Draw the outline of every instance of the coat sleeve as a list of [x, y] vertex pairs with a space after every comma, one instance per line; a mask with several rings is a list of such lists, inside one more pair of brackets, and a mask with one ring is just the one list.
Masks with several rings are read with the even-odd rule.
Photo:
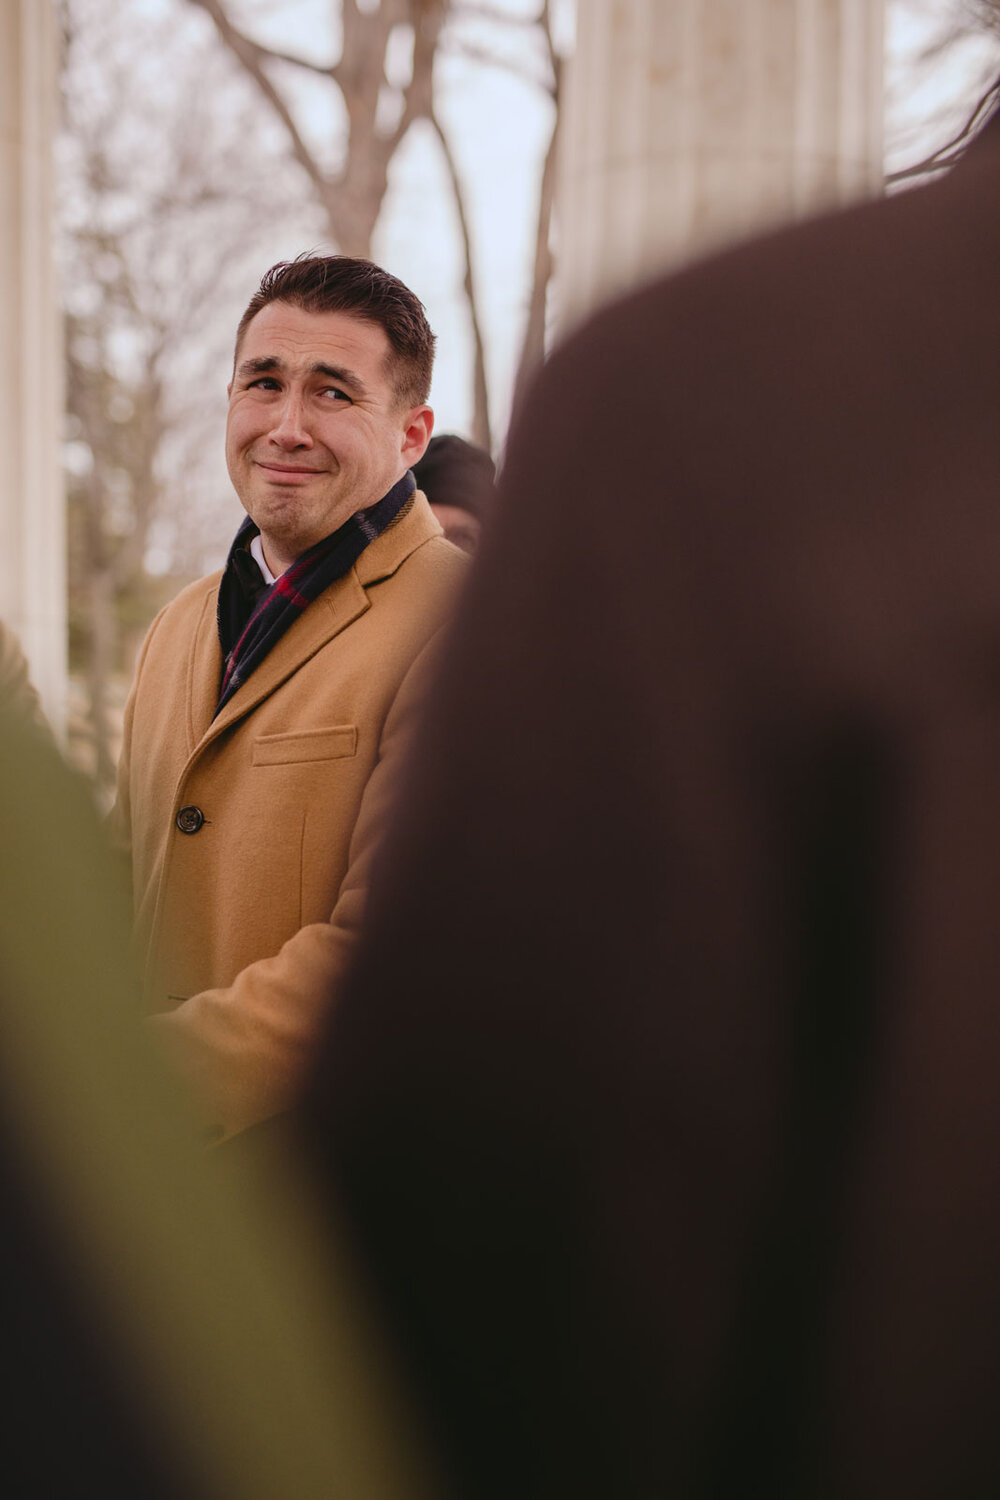
[[164, 607], [154, 619], [149, 628], [139, 654], [124, 714], [122, 744], [118, 762], [115, 800], [106, 818], [106, 833], [113, 849], [127, 861], [131, 859], [132, 842], [131, 821], [131, 747], [136, 698], [144, 666], [152, 640], [166, 611]]
[[415, 659], [399, 687], [381, 734], [378, 758], [363, 794], [350, 846], [348, 865], [330, 921], [305, 925], [275, 955], [247, 966], [229, 987], [208, 989], [192, 996], [171, 1011], [150, 1018], [206, 1101], [221, 1140], [287, 1109], [295, 1099], [311, 1060], [314, 1042], [339, 992], [359, 936], [367, 897], [371, 863], [390, 818], [396, 782], [433, 667], [440, 635], [435, 635]]

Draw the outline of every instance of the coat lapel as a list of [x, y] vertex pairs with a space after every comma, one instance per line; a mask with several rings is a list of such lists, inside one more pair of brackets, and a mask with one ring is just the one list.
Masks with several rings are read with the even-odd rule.
[[[367, 610], [369, 606], [365, 591], [353, 570], [331, 585], [295, 620], [252, 674], [235, 692], [216, 719], [209, 724], [202, 743], [206, 744], [254, 709], [320, 649]], [[217, 696], [218, 674], [213, 685]]]
[[392, 574], [418, 546], [436, 535], [443, 535], [442, 529], [422, 492], [418, 490], [414, 494], [410, 507], [365, 549], [355, 566], [360, 582], [366, 586]]
[[329, 641], [355, 621], [370, 607], [366, 587], [395, 572], [416, 547], [442, 531], [425, 498], [418, 490], [408, 511], [368, 546], [352, 569], [328, 588], [295, 620], [251, 676], [239, 687], [214, 721], [211, 717], [216, 705], [221, 663], [216, 617], [217, 589], [208, 597], [196, 637], [192, 678], [198, 685], [192, 703], [192, 740], [201, 749], [260, 704]]
[[186, 698], [188, 719], [187, 728], [189, 754], [197, 746], [209, 728], [218, 698], [218, 688], [221, 672], [221, 649], [218, 636], [217, 615], [218, 583], [205, 596], [192, 644]]

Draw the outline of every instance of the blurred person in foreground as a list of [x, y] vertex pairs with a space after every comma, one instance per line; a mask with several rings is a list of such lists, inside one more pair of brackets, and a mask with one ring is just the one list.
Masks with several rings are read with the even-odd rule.
[[323, 1013], [332, 1002], [361, 921], [371, 855], [378, 839], [433, 647], [465, 563], [445, 538], [409, 471], [426, 448], [434, 417], [427, 403], [435, 343], [420, 301], [398, 279], [366, 260], [334, 256], [302, 258], [270, 268], [238, 327], [226, 432], [228, 472], [246, 512], [223, 570], [188, 587], [156, 618], [144, 643], [126, 712], [114, 828], [131, 855], [136, 922], [147, 1003], [207, 1102], [211, 1128], [226, 1136], [280, 1113], [293, 1097]]
[[29, 665], [17, 634], [0, 619], [0, 712], [6, 712], [23, 720], [48, 737], [52, 732], [43, 711], [39, 695], [31, 679]]
[[104, 1500], [418, 1500], [442, 1495], [406, 1410], [356, 1269], [342, 1250], [340, 1234], [320, 1234], [293, 1163], [279, 1158], [244, 1160], [237, 1174], [223, 1153], [204, 1150], [200, 1114], [170, 1075], [138, 1016], [137, 983], [130, 961], [128, 896], [101, 833], [88, 788], [20, 715], [0, 708], [0, 1267], [4, 1419], [0, 1476], [6, 1500], [95, 1495]]
[[958, 166], [929, 185], [767, 236], [654, 284], [591, 319], [547, 364], [514, 425], [493, 525], [477, 560], [372, 895], [368, 935], [321, 1054], [300, 1125], [322, 1171], [337, 1186], [464, 1497], [699, 1496], [978, 1497], [1000, 1493], [1000, 251], [1000, 121], [995, 114]]
[[453, 433], [432, 436], [422, 457], [412, 468], [418, 486], [426, 495], [432, 510], [450, 541], [471, 556], [477, 549], [484, 519], [492, 503], [495, 487], [495, 468], [491, 455], [484, 449]]

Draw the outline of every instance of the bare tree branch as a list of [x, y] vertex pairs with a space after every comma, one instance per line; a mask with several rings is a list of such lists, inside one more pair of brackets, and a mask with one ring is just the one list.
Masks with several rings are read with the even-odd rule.
[[500, 68], [523, 81], [550, 94], [554, 94], [554, 82], [552, 78], [542, 78], [538, 73], [519, 61], [490, 51], [487, 47], [458, 38], [450, 44], [450, 52], [485, 66]]
[[225, 41], [236, 50], [237, 45], [245, 55], [254, 55], [261, 63], [267, 59], [288, 63], [314, 73], [329, 77], [336, 67], [335, 61], [325, 64], [260, 43], [249, 37], [234, 26], [221, 6], [213, 0], [190, 0], [209, 14]]
[[529, 381], [544, 358], [549, 286], [554, 272], [554, 260], [551, 248], [551, 231], [555, 192], [560, 115], [558, 111], [559, 85], [557, 80], [557, 110], [542, 172], [536, 230], [534, 262], [527, 321], [519, 359], [512, 402], [514, 409], [519, 405]]
[[538, 24], [536, 18], [506, 11], [486, 3], [476, 3], [476, 0], [455, 0], [453, 7], [455, 15], [460, 18], [486, 21], [508, 29], [531, 30]]
[[324, 179], [311, 152], [305, 143], [284, 100], [268, 76], [262, 61], [269, 55], [267, 50], [253, 42], [233, 26], [218, 0], [189, 0], [190, 3], [202, 9], [209, 15], [216, 27], [221, 39], [250, 75], [273, 108], [287, 131], [294, 155], [316, 187], [324, 187]]
[[[432, 103], [433, 64], [450, 0], [383, 0], [375, 7], [362, 9], [355, 0], [341, 0], [343, 43], [338, 61], [320, 72], [340, 91], [349, 124], [343, 169], [334, 175], [326, 172], [297, 127], [288, 102], [267, 71], [268, 60], [301, 61], [255, 42], [232, 24], [222, 0], [188, 0], [211, 17], [220, 37], [274, 110], [288, 134], [294, 156], [307, 173], [327, 217], [332, 239], [348, 254], [369, 256], [373, 231], [387, 190], [389, 164], [415, 120], [429, 116]], [[396, 27], [411, 25], [414, 38], [414, 59], [410, 80], [402, 91], [401, 116], [393, 129], [383, 133], [378, 124], [380, 96], [387, 83], [385, 64], [390, 38]]]
[[436, 114], [432, 110], [430, 119], [441, 146], [450, 179], [459, 220], [465, 263], [464, 288], [469, 309], [474, 349], [472, 439], [489, 452], [493, 446], [490, 426], [488, 388], [486, 377], [484, 341], [479, 316], [473, 264], [471, 234], [465, 207], [463, 190], [455, 159], [447, 137]]
[[992, 112], [1000, 98], [1000, 79], [994, 78], [987, 89], [982, 95], [956, 135], [925, 159], [905, 169], [891, 173], [886, 178], [887, 183], [894, 183], [948, 169], [958, 162], [983, 123]]
[[552, 96], [555, 109], [552, 130], [544, 162], [540, 186], [532, 280], [526, 326], [516, 374], [512, 403], [514, 411], [519, 406], [529, 381], [544, 358], [549, 286], [554, 272], [554, 263], [551, 247], [551, 231], [554, 206], [564, 64], [555, 46], [552, 30], [550, 0], [543, 0], [537, 23], [542, 30], [552, 71]]

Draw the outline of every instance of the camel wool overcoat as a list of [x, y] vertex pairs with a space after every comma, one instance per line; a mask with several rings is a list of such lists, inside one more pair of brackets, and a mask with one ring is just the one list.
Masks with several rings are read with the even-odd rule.
[[351, 570], [311, 603], [214, 719], [222, 660], [216, 620], [220, 572], [187, 587], [154, 621], [142, 649], [126, 714], [112, 834], [131, 855], [136, 931], [148, 1007], [173, 1038], [224, 1137], [282, 1111], [293, 1097], [321, 1016], [332, 1001], [355, 940], [366, 894], [370, 858], [385, 824], [391, 788], [432, 654], [432, 645], [464, 569], [463, 555], [447, 541], [419, 490], [407, 511], [368, 547]]

